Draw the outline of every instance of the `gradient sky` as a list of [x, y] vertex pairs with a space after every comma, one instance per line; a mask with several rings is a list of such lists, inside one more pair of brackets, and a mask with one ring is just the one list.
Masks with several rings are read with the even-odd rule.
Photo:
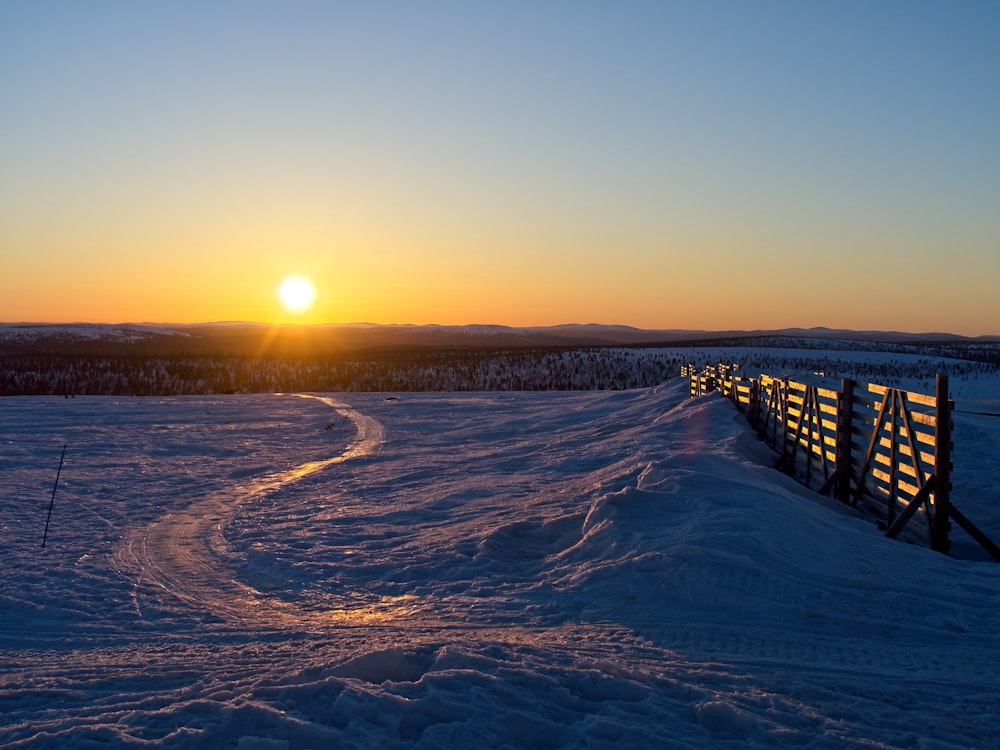
[[[334, 2], [65, 2], [1, 0], [0, 5], [0, 321], [187, 322], [222, 320], [537, 325], [584, 322], [709, 329], [815, 326], [1000, 334], [1000, 2], [881, 0], [826, 2], [555, 2]], [[274, 289], [291, 272], [311, 277], [320, 295], [309, 314], [282, 313]]]

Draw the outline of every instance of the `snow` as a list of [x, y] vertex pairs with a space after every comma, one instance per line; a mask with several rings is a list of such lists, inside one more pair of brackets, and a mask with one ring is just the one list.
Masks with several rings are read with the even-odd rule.
[[[0, 748], [184, 747], [274, 748], [664, 748], [743, 747], [987, 748], [1000, 745], [1000, 694], [994, 682], [1000, 643], [1000, 565], [978, 559], [954, 559], [883, 537], [874, 524], [767, 467], [774, 457], [718, 394], [688, 400], [686, 380], [676, 379], [656, 388], [618, 392], [355, 394], [289, 394], [155, 398], [10, 398], [0, 401], [0, 567]], [[957, 414], [954, 501], [986, 530], [1000, 530], [997, 465], [1000, 418]], [[62, 445], [68, 445], [46, 549], [39, 547]]]
[[186, 334], [168, 328], [137, 324], [118, 325], [104, 324], [80, 323], [81, 324], [0, 324], [0, 340], [32, 339], [56, 337], [65, 337], [94, 340], [133, 341], [141, 340], [153, 335], [171, 335], [182, 336]]

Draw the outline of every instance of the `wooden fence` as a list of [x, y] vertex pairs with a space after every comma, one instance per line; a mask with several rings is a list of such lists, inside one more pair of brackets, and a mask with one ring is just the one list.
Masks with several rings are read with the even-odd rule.
[[948, 395], [948, 376], [937, 375], [935, 395], [926, 395], [880, 385], [842, 379], [839, 390], [824, 386], [820, 376], [813, 382], [800, 382], [763, 374], [756, 378], [746, 377], [737, 365], [722, 364], [699, 370], [692, 365], [682, 366], [681, 374], [689, 378], [692, 397], [716, 390], [733, 402], [767, 443], [780, 455], [775, 466], [800, 478], [808, 487], [874, 513], [887, 536], [895, 538], [903, 532], [928, 544], [932, 549], [947, 554], [952, 519], [1000, 562], [1000, 549], [951, 502], [952, 403]]

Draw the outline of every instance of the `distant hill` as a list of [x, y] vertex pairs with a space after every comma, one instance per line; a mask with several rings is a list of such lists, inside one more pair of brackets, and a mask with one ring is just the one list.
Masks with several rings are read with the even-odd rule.
[[674, 329], [652, 330], [619, 325], [582, 324], [530, 327], [512, 327], [497, 325], [388, 325], [361, 323], [300, 326], [284, 326], [242, 322], [217, 322], [197, 324], [0, 324], [0, 353], [63, 353], [220, 354], [287, 356], [408, 347], [471, 347], [492, 348], [687, 345], [712, 343], [774, 345], [773, 339], [809, 340], [815, 346], [829, 342], [853, 341], [911, 345], [998, 343], [1000, 335], [973, 338], [944, 333], [913, 333], [816, 328], [802, 329], [705, 331]]
[[325, 326], [271, 326], [236, 322], [179, 326], [137, 325], [0, 325], [0, 396], [35, 395], [179, 395], [297, 391], [614, 390], [654, 386], [678, 375], [682, 364], [719, 356], [711, 352], [734, 352], [744, 366], [774, 372], [821, 369], [864, 374], [864, 378], [888, 377], [883, 361], [872, 364], [872, 354], [909, 358], [905, 371], [895, 366], [894, 377], [927, 378], [941, 371], [965, 376], [994, 373], [1000, 366], [1000, 342], [949, 336], [792, 329], [769, 332], [648, 331], [623, 326], [577, 325], [530, 328], [495, 326], [388, 326], [364, 324]]

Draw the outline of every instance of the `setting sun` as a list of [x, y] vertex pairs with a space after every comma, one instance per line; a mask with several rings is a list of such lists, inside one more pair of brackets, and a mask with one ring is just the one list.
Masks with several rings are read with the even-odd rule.
[[277, 295], [286, 309], [291, 312], [297, 313], [304, 312], [312, 306], [316, 296], [316, 291], [311, 281], [304, 276], [292, 275], [282, 280], [277, 290]]

